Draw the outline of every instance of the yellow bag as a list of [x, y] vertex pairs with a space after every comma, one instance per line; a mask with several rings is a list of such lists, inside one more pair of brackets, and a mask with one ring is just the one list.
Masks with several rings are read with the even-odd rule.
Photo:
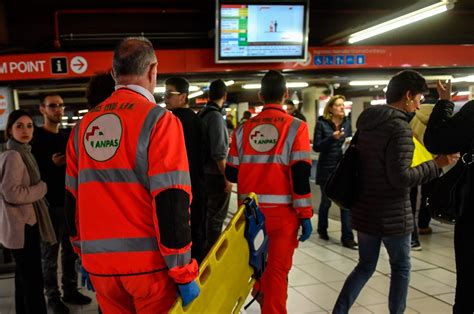
[[427, 161], [432, 160], [433, 160], [433, 157], [431, 153], [414, 137], [413, 138], [413, 139], [415, 146], [411, 167], [415, 167]]

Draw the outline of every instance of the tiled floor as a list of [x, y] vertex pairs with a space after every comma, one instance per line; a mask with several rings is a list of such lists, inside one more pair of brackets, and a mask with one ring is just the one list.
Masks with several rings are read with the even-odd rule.
[[[293, 267], [290, 273], [287, 307], [289, 313], [327, 313], [331, 311], [340, 290], [347, 276], [352, 270], [356, 264], [358, 257], [357, 251], [344, 248], [339, 243], [340, 234], [339, 230], [340, 226], [338, 221], [330, 220], [329, 233], [331, 239], [327, 241], [320, 240], [315, 234], [309, 240], [301, 244], [294, 256]], [[420, 236], [423, 250], [418, 252], [412, 252], [412, 269], [406, 313], [451, 313], [451, 307], [453, 303], [455, 282], [455, 267], [453, 247], [453, 227], [432, 222], [433, 234]], [[386, 251], [382, 250], [376, 272], [362, 291], [350, 313], [388, 313], [387, 301], [389, 288], [389, 278], [390, 270]], [[14, 313], [14, 284], [12, 275], [0, 276], [0, 314]], [[72, 313], [97, 313], [97, 306], [95, 302], [90, 305], [82, 307], [78, 306], [71, 306]], [[246, 312], [251, 313], [261, 313], [256, 301]], [[94, 297], [92, 293], [82, 288], [82, 292]], [[231, 202], [235, 205], [235, 193]], [[316, 226], [316, 216], [312, 222]]]

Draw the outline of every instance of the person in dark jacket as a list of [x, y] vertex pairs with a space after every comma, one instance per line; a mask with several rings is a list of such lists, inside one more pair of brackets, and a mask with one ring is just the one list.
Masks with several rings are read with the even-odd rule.
[[306, 122], [306, 118], [295, 105], [291, 99], [286, 99], [284, 103], [286, 107], [286, 110], [288, 114], [301, 120]]
[[[344, 107], [345, 96], [340, 95], [336, 95], [331, 97], [325, 106], [323, 116], [319, 117], [314, 131], [313, 150], [319, 153], [316, 175], [316, 184], [320, 185], [321, 189], [321, 201], [318, 216], [318, 227], [317, 231], [321, 239], [326, 240], [330, 240], [327, 232], [328, 224], [328, 212], [331, 206], [331, 202], [325, 193], [325, 186], [330, 175], [335, 169], [343, 154], [342, 148], [345, 142], [349, 140], [352, 135], [351, 121], [345, 116]], [[357, 244], [354, 240], [354, 236], [349, 221], [349, 210], [340, 208], [341, 228], [341, 241], [343, 246], [357, 250]]]
[[[468, 153], [474, 140], [474, 100], [468, 102], [461, 108], [459, 112], [453, 115], [454, 105], [451, 100], [451, 83], [444, 85], [439, 81], [437, 87], [440, 99], [436, 104], [430, 117], [424, 137], [424, 142], [428, 150], [435, 154], [448, 154], [459, 151], [463, 154]], [[473, 226], [474, 216], [474, 207], [472, 195], [474, 195], [474, 186], [470, 186], [471, 196], [465, 203], [465, 206], [460, 218], [456, 220], [454, 238], [454, 244], [456, 264], [456, 292], [453, 313], [474, 313], [474, 302], [472, 290], [472, 285], [474, 281], [474, 230]], [[471, 166], [471, 178], [474, 174], [474, 167]]]
[[410, 245], [413, 228], [413, 218], [409, 195], [411, 187], [420, 185], [439, 176], [438, 169], [455, 161], [450, 156], [440, 155], [433, 160], [422, 163], [415, 167], [411, 167], [414, 149], [411, 129], [407, 121], [407, 113], [418, 109], [422, 95], [427, 89], [426, 81], [418, 72], [408, 70], [397, 73], [389, 82], [386, 95], [388, 105], [371, 107], [363, 112], [357, 121], [358, 141], [356, 145], [358, 173], [353, 204], [350, 210], [352, 227], [358, 231], [359, 251], [359, 263], [346, 280], [334, 307], [333, 313], [347, 313], [362, 289], [375, 270], [382, 241], [388, 252], [391, 268], [389, 303], [389, 313], [403, 313], [405, 309], [410, 275]]
[[173, 77], [165, 80], [165, 90], [164, 97], [166, 108], [172, 111], [182, 123], [190, 173], [192, 190], [191, 215], [191, 232], [193, 244], [191, 250], [191, 255], [199, 263], [204, 259], [206, 251], [206, 243], [207, 239], [206, 234], [206, 197], [204, 177], [204, 166], [206, 155], [206, 137], [204, 125], [201, 119], [188, 106], [189, 83], [186, 79], [179, 77]]

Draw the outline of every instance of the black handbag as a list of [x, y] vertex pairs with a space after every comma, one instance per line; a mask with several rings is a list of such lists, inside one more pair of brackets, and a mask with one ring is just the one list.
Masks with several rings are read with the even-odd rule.
[[474, 161], [474, 147], [471, 143], [471, 149], [463, 155], [453, 168], [437, 179], [431, 194], [426, 200], [426, 204], [431, 213], [431, 215], [434, 219], [443, 223], [454, 224], [470, 204], [471, 180], [471, 166]]
[[356, 182], [357, 172], [357, 154], [356, 147], [359, 132], [357, 130], [349, 146], [341, 159], [338, 163], [335, 169], [330, 175], [325, 186], [325, 193], [335, 204], [342, 208], [350, 208], [352, 204], [354, 190], [354, 186]]

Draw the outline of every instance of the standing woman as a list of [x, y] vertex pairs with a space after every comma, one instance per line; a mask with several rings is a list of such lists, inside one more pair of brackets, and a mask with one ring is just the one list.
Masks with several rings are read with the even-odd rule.
[[41, 263], [40, 240], [54, 243], [56, 240], [44, 197], [47, 190], [46, 184], [40, 179], [39, 170], [31, 151], [30, 141], [33, 135], [33, 121], [30, 115], [22, 110], [15, 110], [8, 117], [6, 132], [8, 140], [6, 146], [7, 150], [0, 155], [0, 243], [11, 250], [16, 263], [15, 284], [15, 299], [16, 313], [47, 313], [43, 289], [43, 281]]
[[[316, 182], [321, 188], [321, 200], [318, 217], [318, 227], [317, 231], [321, 239], [330, 240], [327, 232], [328, 224], [328, 211], [331, 206], [331, 202], [325, 193], [325, 186], [329, 176], [335, 169], [343, 154], [342, 147], [348, 137], [352, 137], [351, 121], [345, 116], [344, 107], [345, 96], [339, 95], [335, 95], [330, 98], [324, 109], [323, 115], [318, 118], [314, 133], [314, 137], [313, 150], [320, 153], [317, 164]], [[357, 249], [357, 244], [354, 240], [354, 236], [349, 221], [349, 210], [340, 208], [341, 228], [341, 241], [343, 246], [353, 249]]]
[[410, 188], [430, 181], [439, 175], [438, 169], [454, 162], [458, 155], [450, 156], [440, 155], [415, 167], [411, 167], [414, 150], [413, 134], [408, 122], [408, 113], [419, 109], [422, 94], [428, 90], [425, 79], [416, 71], [407, 70], [397, 73], [389, 82], [386, 94], [387, 106], [373, 106], [362, 113], [357, 121], [358, 139], [356, 146], [358, 174], [351, 209], [351, 224], [358, 231], [359, 251], [359, 262], [346, 280], [334, 307], [333, 313], [347, 313], [366, 283], [375, 271], [382, 242], [387, 250], [391, 269], [389, 299], [388, 305], [390, 313], [404, 313], [409, 282], [411, 265], [410, 260], [411, 234], [413, 230], [413, 216], [410, 201]]

